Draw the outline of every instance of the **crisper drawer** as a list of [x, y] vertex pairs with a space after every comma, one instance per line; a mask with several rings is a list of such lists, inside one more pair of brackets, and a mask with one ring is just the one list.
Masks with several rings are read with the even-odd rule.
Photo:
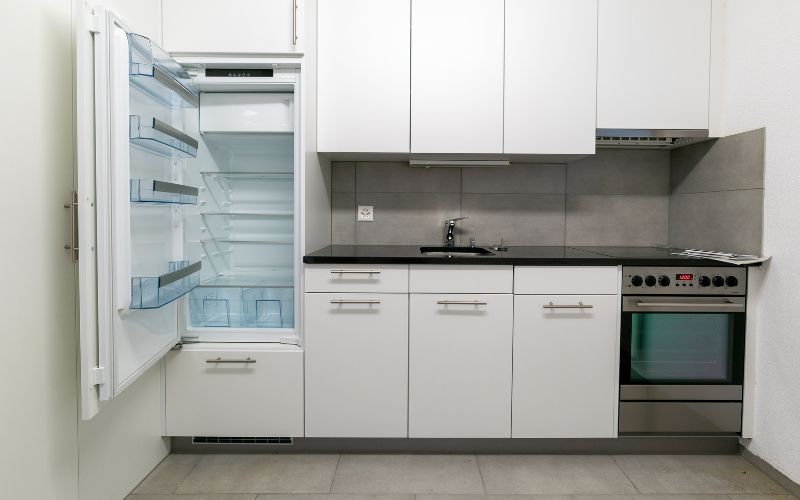
[[413, 293], [476, 293], [485, 294], [512, 293], [513, 285], [513, 266], [499, 266], [491, 265], [487, 266], [473, 265], [413, 265], [410, 267], [409, 290]]
[[166, 363], [166, 433], [171, 436], [275, 436], [288, 437], [303, 436], [303, 351], [299, 347], [276, 344], [243, 344], [233, 345], [213, 344], [185, 346], [182, 350], [169, 353]]
[[610, 266], [595, 267], [591, 266], [554, 266], [550, 267], [514, 267], [514, 294], [617, 294], [621, 283], [618, 267]]
[[407, 437], [408, 345], [408, 294], [307, 293], [305, 297], [306, 403], [306, 437]]
[[314, 265], [305, 265], [305, 292], [333, 292], [400, 293], [408, 293], [408, 265], [365, 265], [361, 264], [329, 265]]

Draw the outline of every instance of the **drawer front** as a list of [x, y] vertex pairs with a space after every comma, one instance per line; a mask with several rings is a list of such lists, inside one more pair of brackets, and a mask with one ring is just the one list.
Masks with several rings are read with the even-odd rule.
[[621, 276], [618, 267], [606, 266], [601, 267], [583, 266], [555, 266], [551, 267], [515, 267], [514, 274], [514, 294], [617, 294], [621, 284]]
[[306, 377], [306, 437], [407, 437], [408, 355], [408, 294], [342, 294], [308, 293], [305, 301]]
[[680, 434], [688, 435], [692, 434], [715, 433], [736, 434], [741, 432], [742, 404], [738, 402], [702, 402], [621, 402], [619, 408], [619, 435]]
[[615, 434], [614, 415], [617, 404], [619, 329], [619, 301], [617, 295], [516, 295], [514, 299], [515, 318], [514, 323], [513, 406], [513, 438], [612, 438]]
[[411, 294], [409, 317], [409, 438], [508, 438], [511, 434], [512, 328], [513, 304], [511, 294], [464, 295], [460, 294]]
[[208, 350], [191, 346], [168, 354], [166, 360], [166, 424], [167, 436], [277, 436], [294, 437], [303, 436], [303, 353], [301, 348], [281, 346], [273, 350], [242, 350], [230, 349]]
[[364, 265], [360, 264], [352, 265], [315, 265], [305, 265], [305, 292], [332, 292], [403, 293], [408, 292], [408, 265]]
[[413, 293], [454, 293], [495, 294], [512, 293], [513, 287], [513, 266], [442, 265], [410, 265], [409, 290]]

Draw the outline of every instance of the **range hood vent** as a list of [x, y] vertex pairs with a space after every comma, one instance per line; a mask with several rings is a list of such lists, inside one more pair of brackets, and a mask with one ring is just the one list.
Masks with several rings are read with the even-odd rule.
[[694, 129], [675, 130], [659, 129], [596, 129], [596, 145], [598, 149], [673, 149], [705, 141], [710, 139], [708, 130]]

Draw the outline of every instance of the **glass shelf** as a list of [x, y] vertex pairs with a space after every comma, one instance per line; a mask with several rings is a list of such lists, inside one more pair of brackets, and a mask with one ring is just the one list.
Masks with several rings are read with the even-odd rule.
[[196, 157], [199, 144], [197, 140], [175, 128], [156, 118], [131, 115], [129, 121], [129, 131], [130, 141], [136, 145], [162, 156], [171, 157], [175, 154], [181, 157]]
[[163, 50], [146, 37], [128, 33], [130, 65], [129, 73], [131, 83], [155, 99], [170, 107], [192, 107], [197, 108], [199, 104], [199, 95], [189, 74], [173, 59]]
[[225, 288], [254, 288], [258, 287], [263, 288], [289, 288], [293, 287], [294, 278], [290, 270], [287, 275], [264, 276], [254, 275], [220, 275], [202, 282], [198, 287]]
[[158, 277], [132, 277], [132, 284], [131, 309], [150, 309], [159, 308], [179, 298], [199, 285], [201, 262], [190, 263], [189, 261], [171, 261], [169, 265], [169, 272]]
[[177, 204], [197, 204], [198, 188], [151, 179], [130, 179], [130, 201], [136, 203]]
[[271, 287], [200, 287], [193, 290], [189, 296], [189, 316], [191, 327], [215, 328], [292, 328], [294, 324], [294, 289], [290, 287], [279, 288]]

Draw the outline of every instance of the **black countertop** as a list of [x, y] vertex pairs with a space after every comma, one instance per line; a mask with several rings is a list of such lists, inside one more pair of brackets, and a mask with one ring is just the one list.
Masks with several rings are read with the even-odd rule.
[[447, 264], [470, 265], [628, 265], [655, 266], [730, 266], [728, 264], [712, 260], [673, 255], [678, 249], [643, 247], [581, 247], [559, 246], [510, 246], [507, 251], [485, 256], [429, 256], [421, 254], [419, 246], [393, 245], [331, 245], [304, 256], [303, 262], [309, 264]]

